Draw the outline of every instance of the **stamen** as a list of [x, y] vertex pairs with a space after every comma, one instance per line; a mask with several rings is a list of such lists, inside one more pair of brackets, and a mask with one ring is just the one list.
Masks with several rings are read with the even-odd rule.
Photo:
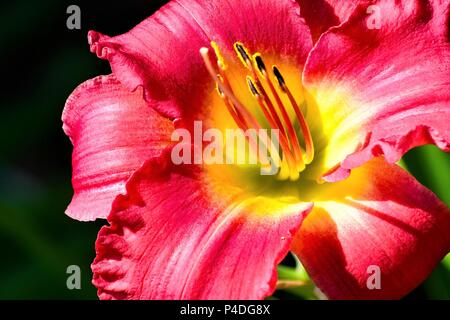
[[210, 75], [217, 84], [217, 85], [227, 98], [231, 100], [231, 101], [235, 106], [243, 115], [246, 121], [248, 121], [252, 126], [256, 127], [258, 124], [256, 120], [242, 105], [239, 101], [229, 89], [225, 86], [223, 84], [220, 80], [215, 69], [214, 68], [209, 57], [209, 49], [205, 47], [200, 48], [200, 53]]
[[[239, 116], [237, 112], [234, 107], [230, 104], [229, 100], [226, 96], [225, 94], [220, 87], [218, 81], [216, 84], [216, 88], [219, 94], [219, 95], [223, 100], [226, 106], [228, 111], [240, 129], [246, 130], [247, 129], [245, 123]], [[219, 80], [223, 80], [219, 74], [218, 76]]]
[[216, 84], [216, 89], [218, 93], [219, 96], [223, 98], [225, 97], [225, 95], [222, 90], [221, 90], [219, 85], [218, 84], [217, 82]]
[[[278, 105], [282, 115], [284, 122], [287, 127], [288, 132], [289, 136], [289, 140], [294, 151], [295, 156], [297, 165], [299, 171], [303, 171], [305, 167], [303, 156], [300, 146], [296, 131], [292, 124], [291, 120], [287, 111], [277, 92], [269, 78], [266, 73], [264, 77]], [[275, 65], [273, 68], [279, 84], [285, 84], [284, 79], [279, 72], [277, 67]], [[275, 71], [277, 69], [279, 77]]]
[[[234, 95], [233, 91], [231, 87], [228, 79], [225, 72], [221, 67], [221, 64], [218, 57], [218, 59], [217, 63], [219, 68], [219, 72], [218, 77], [223, 85]], [[243, 116], [236, 107], [235, 109], [237, 115], [242, 123], [245, 123], [245, 120]], [[218, 84], [216, 84], [217, 86], [218, 88]]]
[[[284, 127], [276, 110], [275, 109], [273, 104], [271, 100], [267, 94], [259, 79], [258, 75], [252, 65], [250, 69], [255, 79], [257, 86], [259, 87], [265, 102], [267, 105], [271, 114], [275, 121], [279, 129], [281, 134], [285, 136], [287, 138], [286, 132]], [[261, 67], [265, 69], [265, 66], [259, 53], [253, 55], [253, 58], [256, 64], [256, 59], [259, 57], [260, 62], [262, 63]]]
[[[263, 145], [266, 151], [271, 153], [272, 159], [281, 166], [277, 177], [282, 180], [289, 179], [296, 181], [299, 177], [299, 173], [305, 169], [305, 161], [308, 165], [314, 158], [314, 148], [310, 130], [301, 110], [285, 81], [278, 67], [273, 66], [272, 70], [280, 90], [286, 94], [293, 108], [305, 141], [306, 154], [305, 159], [296, 131], [288, 113], [281, 99], [278, 91], [273, 84], [267, 72], [266, 66], [260, 53], [251, 55], [245, 46], [240, 42], [236, 42], [233, 46], [238, 58], [250, 73], [246, 78], [248, 89], [257, 102], [268, 124], [271, 128], [279, 130], [278, 138], [283, 157], [280, 156], [271, 139], [260, 131], [262, 127], [257, 118], [238, 100], [226, 75], [227, 64], [216, 42], [211, 42], [211, 46], [214, 50], [217, 60], [215, 66], [211, 61], [208, 48], [201, 48], [200, 52], [208, 72], [216, 83], [216, 90], [223, 101], [229, 113], [239, 128], [246, 130], [251, 128], [257, 130], [257, 138]], [[258, 158], [264, 167], [268, 163], [267, 154], [262, 155], [260, 150], [251, 150], [257, 152]], [[246, 136], [250, 142], [251, 147], [255, 147], [255, 137]], [[266, 92], [266, 84], [271, 91], [272, 99]], [[274, 98], [278, 107], [278, 111], [273, 105], [272, 98]], [[260, 76], [265, 80], [265, 85], [261, 84]], [[281, 117], [277, 113], [281, 111]]]
[[253, 81], [250, 76], [247, 76], [247, 83], [251, 92], [255, 97], [259, 97], [260, 95], [260, 94], [257, 89]]
[[[222, 96], [221, 96], [228, 111], [239, 128], [244, 131], [248, 129], [247, 125], [239, 117], [234, 111], [235, 111], [234, 107], [231, 104], [228, 98], [224, 95]], [[256, 142], [253, 135], [246, 135], [246, 139], [248, 140], [251, 150], [254, 154], [258, 154], [257, 145], [257, 140]], [[260, 163], [268, 163], [268, 159], [264, 156]]]
[[314, 145], [309, 127], [303, 114], [300, 108], [296, 102], [295, 99], [287, 86], [286, 87], [286, 93], [292, 105], [297, 116], [298, 121], [299, 121], [303, 136], [305, 141], [306, 152], [306, 156], [305, 163], [309, 165], [312, 161], [314, 157]]
[[[209, 49], [207, 48], [203, 47], [200, 49], [200, 53], [203, 59], [205, 65], [210, 75], [217, 84], [221, 92], [223, 92], [224, 96], [229, 99], [236, 109], [243, 114], [248, 129], [249, 125], [258, 131], [258, 135], [262, 128], [254, 116], [248, 111], [246, 109], [226, 86], [224, 86], [216, 72], [211, 62], [209, 55]], [[278, 153], [276, 153], [271, 155], [276, 164], [281, 164], [281, 159]], [[268, 142], [271, 146], [270, 150], [276, 150], [270, 138], [268, 138]], [[266, 159], [261, 160], [261, 164], [263, 165], [268, 163], [267, 157]], [[261, 153], [256, 153], [260, 156], [261, 156]], [[265, 145], [266, 150], [269, 149]]]
[[[264, 115], [269, 123], [269, 125], [273, 128], [280, 130], [277, 124], [274, 120], [264, 104], [263, 100], [260, 93], [253, 80], [250, 76], [247, 76], [247, 82], [250, 92], [254, 95]], [[295, 162], [295, 160], [289, 148], [289, 144], [284, 134], [279, 136], [281, 148], [287, 160], [287, 163], [290, 169], [291, 177], [294, 177], [298, 172]]]
[[285, 91], [285, 86], [286, 86], [284, 78], [281, 74], [281, 73], [278, 68], [279, 67], [273, 66], [273, 72], [278, 82], [280, 88], [284, 93]]
[[291, 92], [287, 86], [284, 79], [279, 70], [276, 66], [273, 67], [274, 74], [277, 79], [279, 84], [282, 91], [285, 92], [289, 99], [299, 122], [303, 136], [305, 141], [306, 153], [305, 163], [307, 164], [311, 163], [314, 157], [314, 146], [312, 138], [309, 127], [300, 108], [294, 98]]
[[253, 56], [257, 67], [260, 72], [263, 76], [263, 77], [267, 74], [265, 65], [261, 56], [259, 55], [261, 54], [256, 54]]
[[251, 66], [251, 61], [250, 56], [247, 50], [242, 43], [238, 42], [234, 43], [234, 48], [239, 58], [245, 67], [250, 68]]

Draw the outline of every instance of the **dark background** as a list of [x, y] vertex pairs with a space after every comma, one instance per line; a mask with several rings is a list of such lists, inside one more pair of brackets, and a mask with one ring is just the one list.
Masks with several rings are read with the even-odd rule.
[[[100, 74], [110, 74], [108, 62], [100, 60], [90, 53], [87, 41], [87, 31], [94, 29], [108, 35], [115, 35], [124, 33], [157, 10], [166, 1], [132, 0], [118, 2], [106, 1], [67, 1], [61, 0], [27, 1], [4, 1], [0, 6], [0, 63], [1, 69], [0, 102], [0, 299], [96, 299], [96, 290], [90, 283], [92, 275], [89, 267], [95, 255], [94, 244], [98, 230], [104, 222], [86, 223], [78, 222], [65, 216], [64, 211], [71, 198], [71, 145], [61, 128], [61, 115], [66, 99], [77, 85]], [[435, 147], [423, 147], [410, 152], [405, 158], [403, 164], [423, 183], [435, 191], [446, 203], [450, 204], [450, 158]], [[440, 265], [427, 282], [408, 297], [412, 299], [435, 298], [450, 299], [450, 262], [447, 256], [447, 262]], [[80, 265], [82, 273], [82, 290], [68, 290], [66, 286], [66, 268], [70, 265]], [[81, 30], [70, 30], [66, 28], [67, 7], [74, 4], [81, 8]], [[292, 294], [277, 292], [277, 297], [296, 298]]]

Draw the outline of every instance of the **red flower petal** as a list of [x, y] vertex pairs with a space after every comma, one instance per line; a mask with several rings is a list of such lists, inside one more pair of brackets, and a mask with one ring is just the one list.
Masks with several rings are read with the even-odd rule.
[[248, 197], [243, 193], [224, 186], [217, 190], [200, 170], [192, 170], [185, 167], [177, 167], [161, 159], [151, 160], [135, 174], [128, 184], [126, 196], [118, 196], [109, 219], [112, 226], [101, 228], [96, 245], [97, 256], [92, 266], [94, 277], [93, 283], [99, 288], [99, 297], [103, 299], [261, 299], [274, 292], [276, 281], [276, 266], [288, 252], [293, 234], [297, 230], [303, 218], [311, 208], [311, 204], [290, 204], [260, 196]]
[[[126, 34], [111, 38], [95, 32], [89, 32], [89, 41], [91, 48], [98, 56], [109, 60], [114, 73], [120, 81], [132, 89], [143, 85], [147, 97], [161, 101], [156, 107], [161, 112], [171, 118], [191, 118], [211, 107], [205, 97], [205, 91], [211, 92], [215, 87], [207, 72], [199, 53], [200, 48], [209, 47], [212, 40], [217, 42], [224, 50], [230, 52], [234, 42], [241, 41], [251, 50], [277, 54], [280, 58], [288, 57], [297, 61], [299, 67], [303, 66], [312, 45], [309, 29], [299, 15], [299, 7], [293, 0], [249, 0], [245, 1], [231, 0], [180, 0], [172, 1]], [[163, 101], [176, 101], [165, 105]]]
[[354, 0], [350, 1], [334, 0], [297, 0], [301, 8], [301, 16], [304, 17], [311, 31], [312, 36], [315, 42], [325, 31], [334, 26], [337, 26], [343, 22], [345, 22], [359, 5], [364, 5], [368, 6], [371, 0]]
[[[305, 86], [323, 103], [319, 107], [338, 119], [333, 138], [329, 145], [329, 154], [338, 153], [344, 144], [351, 149], [347, 153], [341, 152], [336, 158], [337, 163], [343, 161], [348, 154], [357, 150], [357, 141], [362, 147], [341, 164], [344, 169], [351, 169], [378, 155], [384, 155], [389, 162], [394, 162], [400, 159], [403, 154], [413, 147], [429, 143], [434, 143], [444, 150], [449, 151], [450, 128], [448, 122], [450, 115], [450, 47], [448, 36], [448, 28], [449, 6], [448, 1], [424, 1], [412, 0], [396, 1], [377, 1], [381, 29], [368, 29], [373, 26], [377, 14], [368, 14], [365, 7], [360, 8], [342, 27], [334, 28], [322, 36], [309, 58], [304, 73]], [[337, 98], [331, 100], [334, 93]]]
[[116, 195], [125, 191], [125, 183], [135, 169], [140, 167], [148, 158], [157, 154], [165, 147], [170, 139], [170, 129], [173, 125], [149, 108], [142, 98], [142, 93], [137, 92], [133, 93], [125, 90], [113, 76], [100, 76], [84, 83], [77, 88], [68, 99], [62, 117], [64, 131], [70, 138], [74, 146], [72, 163], [73, 169], [72, 183], [74, 190], [74, 196], [66, 212], [70, 217], [80, 220], [93, 220], [97, 218], [105, 218], [110, 210], [112, 202]]
[[[316, 202], [313, 210], [304, 221], [294, 241], [293, 248], [317, 285], [330, 299], [392, 299], [401, 298], [422, 282], [450, 249], [450, 211], [436, 196], [420, 184], [412, 177], [396, 165], [388, 164], [383, 160], [378, 158], [353, 171], [349, 179], [341, 182], [329, 185], [328, 190]], [[369, 266], [376, 266], [380, 268], [381, 289], [368, 290], [367, 283], [374, 284], [369, 277], [375, 273]]]

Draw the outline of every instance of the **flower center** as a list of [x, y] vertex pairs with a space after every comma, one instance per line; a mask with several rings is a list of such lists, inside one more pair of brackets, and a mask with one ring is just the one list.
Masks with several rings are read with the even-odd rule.
[[[277, 176], [279, 180], [289, 180], [294, 181], [298, 180], [302, 171], [314, 160], [314, 145], [309, 127], [301, 110], [278, 67], [274, 64], [269, 72], [261, 54], [257, 53], [252, 55], [242, 43], [236, 42], [233, 46], [237, 56], [247, 70], [246, 79], [249, 90], [256, 101], [266, 121], [272, 129], [277, 130], [280, 150], [274, 151], [273, 147], [273, 141], [264, 139], [271, 156], [276, 162], [280, 164]], [[217, 92], [229, 113], [238, 127], [243, 130], [254, 129], [259, 133], [263, 126], [254, 114], [237, 97], [233, 90], [227, 74], [227, 66], [217, 44], [212, 41], [211, 46], [214, 50], [217, 61], [213, 63], [210, 57], [208, 48], [201, 48], [200, 52], [206, 67], [217, 86]], [[289, 115], [289, 111], [294, 111], [296, 120], [299, 125], [299, 133], [295, 129], [294, 124]], [[260, 161], [263, 165], [267, 163], [261, 153], [257, 153]], [[289, 104], [285, 105], [281, 96], [286, 95]], [[303, 136], [304, 148], [302, 148], [299, 134]], [[257, 141], [263, 140], [260, 136], [256, 136]], [[250, 145], [255, 145], [255, 141], [249, 141]]]

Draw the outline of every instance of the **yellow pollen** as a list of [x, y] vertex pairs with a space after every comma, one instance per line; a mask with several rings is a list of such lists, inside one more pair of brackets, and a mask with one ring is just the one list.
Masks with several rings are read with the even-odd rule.
[[215, 41], [211, 41], [211, 46], [213, 49], [217, 58], [217, 63], [219, 67], [221, 70], [225, 71], [227, 70], [227, 66], [224, 59], [222, 54], [218, 45]]

